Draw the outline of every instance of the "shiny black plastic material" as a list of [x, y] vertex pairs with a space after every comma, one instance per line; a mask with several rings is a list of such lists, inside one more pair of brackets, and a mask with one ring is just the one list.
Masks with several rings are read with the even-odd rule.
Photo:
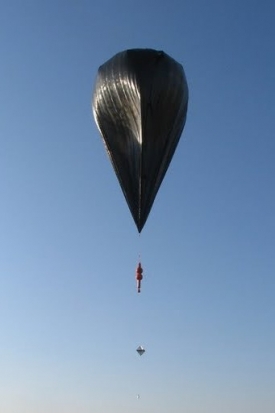
[[149, 214], [155, 198], [173, 155], [185, 124], [188, 104], [188, 87], [182, 66], [164, 52], [150, 49], [132, 49], [119, 53], [100, 67], [98, 72], [93, 99], [93, 111], [95, 120], [100, 131], [107, 151], [112, 163], [129, 207], [139, 232], [141, 232]]

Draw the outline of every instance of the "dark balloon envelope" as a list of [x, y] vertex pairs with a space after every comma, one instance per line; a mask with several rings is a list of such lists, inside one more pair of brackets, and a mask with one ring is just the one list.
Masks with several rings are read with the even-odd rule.
[[93, 113], [115, 171], [129, 207], [139, 232], [141, 232], [149, 214], [157, 193], [174, 153], [185, 124], [188, 104], [188, 88], [183, 68], [180, 64], [163, 52], [150, 49], [132, 49], [117, 54], [100, 67], [98, 71], [93, 99]]

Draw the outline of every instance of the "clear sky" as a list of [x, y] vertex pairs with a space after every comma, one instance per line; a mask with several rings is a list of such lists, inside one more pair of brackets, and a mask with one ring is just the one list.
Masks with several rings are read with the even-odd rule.
[[[275, 409], [275, 127], [275, 1], [203, 0], [1, 0], [0, 5], [0, 142], [0, 412], [7, 413], [274, 413]], [[162, 49], [184, 65], [190, 90], [190, 103], [185, 131], [143, 231], [139, 237], [91, 114], [91, 96], [98, 67], [117, 52], [134, 47]], [[140, 251], [145, 275], [141, 295], [136, 294], [134, 275]], [[147, 352], [140, 358], [135, 350], [141, 344]]]

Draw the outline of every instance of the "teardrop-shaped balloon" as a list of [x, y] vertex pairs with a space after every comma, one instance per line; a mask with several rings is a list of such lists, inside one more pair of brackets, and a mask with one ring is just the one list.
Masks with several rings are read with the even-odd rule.
[[100, 131], [107, 151], [112, 163], [127, 202], [139, 232], [141, 232], [149, 214], [157, 193], [174, 153], [185, 124], [188, 104], [188, 88], [183, 68], [179, 63], [163, 52], [150, 49], [132, 49], [117, 54], [100, 67], [97, 76], [93, 100], [93, 111], [95, 120]]

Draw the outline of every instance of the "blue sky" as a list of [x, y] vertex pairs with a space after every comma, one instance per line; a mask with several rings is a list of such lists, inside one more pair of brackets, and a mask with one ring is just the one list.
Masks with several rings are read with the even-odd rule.
[[[0, 42], [2, 54], [0, 69], [0, 194], [0, 358], [0, 411], [6, 413], [150, 413], [233, 413], [274, 413], [275, 351], [275, 282], [274, 278], [275, 262], [275, 161], [275, 103], [274, 2], [197, 0], [163, 2], [154, 0], [141, 1], [3, 0], [0, 5]], [[163, 50], [184, 65], [190, 92], [190, 103], [185, 131], [143, 231], [139, 236], [103, 146], [91, 114], [91, 96], [98, 66], [122, 49], [148, 47]], [[136, 294], [134, 274], [140, 251], [145, 275], [141, 295]], [[147, 349], [141, 358], [135, 351], [139, 344]]]

